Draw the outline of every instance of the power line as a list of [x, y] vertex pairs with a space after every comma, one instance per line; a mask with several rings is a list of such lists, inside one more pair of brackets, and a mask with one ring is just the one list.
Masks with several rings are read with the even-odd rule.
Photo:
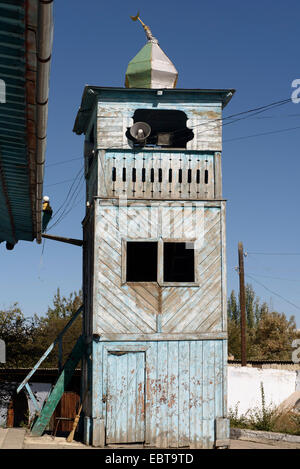
[[[291, 98], [283, 100], [274, 102], [267, 105], [262, 106], [228, 116], [219, 118], [201, 123], [194, 126], [192, 130], [198, 127], [216, 122], [221, 121], [220, 124], [213, 127], [209, 129], [207, 129], [200, 133], [204, 133], [210, 131], [223, 125], [223, 126], [231, 124], [235, 122], [249, 118], [267, 111], [267, 110], [275, 108], [291, 102]], [[242, 117], [233, 120], [224, 124], [223, 123], [225, 120], [251, 113], [255, 113], [248, 116]], [[179, 132], [186, 131], [186, 127], [185, 129], [179, 129], [173, 132], [174, 133]]]
[[74, 178], [69, 179], [65, 180], [59, 182], [48, 184], [43, 187], [47, 188], [45, 187], [51, 187], [53, 186], [62, 184], [67, 183], [71, 181], [73, 181]]
[[259, 281], [257, 280], [252, 276], [248, 274], [245, 274], [245, 275], [253, 280], [258, 284], [260, 285], [268, 291], [276, 296], [277, 296], [283, 300], [297, 309], [300, 310], [300, 307], [297, 305], [288, 300], [276, 292], [275, 292], [267, 287]]
[[[47, 232], [48, 231], [52, 228], [61, 220], [61, 216], [63, 216], [66, 211], [68, 207], [66, 205], [68, 201], [68, 199], [73, 199], [76, 191], [80, 185], [81, 180], [84, 176], [82, 174], [78, 182], [77, 186], [74, 187], [75, 184], [82, 171], [83, 168], [81, 167], [74, 178], [72, 183], [66, 196], [63, 202], [55, 213], [53, 217], [52, 218], [52, 224], [47, 228]], [[59, 214], [59, 212], [63, 209], [63, 211], [62, 212], [57, 221], [55, 221], [55, 218], [57, 218]], [[65, 205], [64, 210], [63, 208]]]
[[300, 279], [294, 279], [279, 277], [270, 276], [261, 274], [255, 273], [250, 272], [251, 275], [255, 275], [255, 276], [267, 278], [277, 280], [289, 281], [294, 282], [300, 282]]
[[256, 119], [274, 119], [274, 118], [278, 119], [283, 118], [300, 117], [300, 114], [287, 114], [285, 115], [276, 115], [278, 116], [272, 115], [268, 116], [256, 117]]
[[[70, 187], [66, 197], [62, 204], [61, 205], [55, 213], [54, 217], [52, 217], [52, 220], [56, 217], [62, 208], [67, 202], [68, 198], [72, 195], [70, 195], [74, 185], [79, 177], [83, 169], [83, 167], [81, 167], [72, 180], [73, 181]], [[76, 191], [76, 188], [75, 189]]]
[[[54, 223], [52, 223], [49, 227], [47, 231], [48, 231], [59, 224], [68, 214], [74, 207], [78, 205], [78, 204], [75, 205], [76, 202], [81, 190], [81, 184], [83, 181], [84, 175], [82, 174], [79, 180], [77, 185], [73, 190], [73, 192], [71, 192], [72, 186], [74, 185], [76, 178], [71, 186], [65, 200], [58, 210], [55, 215], [57, 216], [60, 210], [65, 206], [65, 207], [55, 222], [53, 218]], [[69, 207], [67, 204], [68, 198], [71, 202], [72, 199], [72, 205]]]
[[78, 157], [72, 158], [71, 159], [63, 160], [59, 162], [46, 164], [45, 167], [45, 168], [53, 166], [61, 165], [69, 162], [77, 160], [82, 159], [82, 156]]
[[281, 255], [285, 256], [294, 255], [300, 255], [300, 252], [255, 252], [247, 251], [247, 254], [254, 255]]
[[[69, 209], [69, 210], [64, 213], [64, 216], [63, 216], [59, 219], [52, 225], [51, 225], [49, 229], [51, 229], [56, 226], [63, 221], [72, 210], [79, 205], [79, 203], [85, 198], [83, 197], [82, 197], [77, 201], [76, 205], [74, 202], [73, 204]], [[48, 229], [47, 231], [49, 231]]]
[[225, 142], [228, 142], [250, 138], [259, 136], [263, 136], [267, 135], [280, 133], [288, 131], [295, 130], [300, 128], [300, 126], [295, 126], [297, 127], [293, 127], [284, 129], [280, 129], [275, 131], [271, 131], [262, 133], [254, 134], [246, 136], [237, 137], [235, 138], [222, 140]]
[[[220, 121], [223, 122], [219, 125], [212, 128], [216, 128], [223, 125], [223, 126], [231, 124], [243, 119], [252, 118], [253, 116], [274, 108], [285, 104], [291, 101], [290, 97], [289, 99], [273, 102], [269, 104], [237, 113], [228, 116], [215, 119], [200, 123], [192, 127], [195, 128], [205, 125]], [[49, 167], [64, 164], [73, 161], [78, 160], [83, 158], [81, 156], [73, 158], [54, 163], [49, 163], [44, 167]], [[251, 113], [255, 113], [249, 116], [233, 120], [224, 124], [222, 123], [225, 121], [232, 118]], [[127, 144], [120, 144], [122, 145], [112, 146], [106, 149], [116, 148], [120, 148], [127, 147]], [[186, 128], [180, 129], [174, 131], [173, 133], [185, 131], [187, 129]], [[60, 184], [71, 180], [63, 181], [57, 183], [52, 184], [50, 185]], [[207, 129], [200, 133], [204, 133], [213, 129]], [[291, 116], [298, 116], [296, 114]]]
[[[208, 122], [203, 122], [193, 127], [194, 128], [199, 126], [204, 125], [210, 124], [217, 121], [221, 121], [221, 123], [213, 128], [205, 129], [202, 133], [210, 131], [218, 127], [228, 125], [236, 122], [240, 120], [248, 118], [279, 106], [281, 106], [291, 101], [291, 98], [279, 101], [238, 113], [222, 118], [215, 119]], [[78, 197], [78, 191], [75, 197], [76, 189], [74, 189], [72, 195], [70, 195], [73, 187], [79, 175], [79, 172], [74, 179], [70, 179], [46, 185], [45, 187], [49, 187], [73, 181], [65, 200], [53, 217], [55, 219], [59, 212], [67, 202], [69, 197], [74, 198]], [[70, 210], [65, 207], [63, 211], [56, 222], [49, 227], [50, 229], [57, 225], [67, 214]], [[47, 165], [48, 166], [52, 166], [66, 163], [81, 158], [81, 157], [71, 159]], [[120, 149], [128, 146], [127, 144], [123, 144], [118, 146], [114, 145], [110, 147], [106, 148], [106, 150], [113, 148], [113, 149], [120, 148]], [[231, 118], [244, 115], [247, 114], [247, 116], [232, 120], [223, 124], [224, 120], [233, 119]], [[182, 131], [187, 129], [185, 129], [174, 131], [174, 133]], [[289, 129], [285, 129], [282, 131], [291, 130]], [[248, 138], [247, 136], [245, 137], [239, 137], [242, 138]], [[248, 114], [252, 114], [249, 117]]]

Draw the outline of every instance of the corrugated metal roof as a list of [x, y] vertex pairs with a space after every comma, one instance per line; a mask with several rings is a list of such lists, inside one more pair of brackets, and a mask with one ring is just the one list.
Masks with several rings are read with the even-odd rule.
[[38, 225], [41, 221], [41, 211], [37, 210], [37, 146], [36, 142], [37, 132], [36, 94], [37, 90], [37, 58], [39, 18], [39, 0], [0, 0], [0, 79], [5, 81], [6, 89], [6, 103], [0, 102], [0, 241], [7, 241], [13, 245], [19, 240], [26, 240], [31, 241], [37, 237]]

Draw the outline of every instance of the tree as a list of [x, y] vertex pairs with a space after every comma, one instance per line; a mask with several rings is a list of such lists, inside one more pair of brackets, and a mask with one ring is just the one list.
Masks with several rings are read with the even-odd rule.
[[298, 335], [294, 315], [287, 319], [284, 313], [272, 312], [270, 313], [265, 313], [261, 318], [257, 326], [255, 337], [252, 344], [252, 355], [255, 358], [262, 358], [272, 360], [276, 359], [279, 360], [291, 360], [292, 352], [293, 350], [291, 346], [292, 342]]
[[[19, 368], [32, 368], [55, 339], [78, 309], [82, 303], [82, 292], [73, 292], [67, 297], [61, 296], [59, 287], [53, 298], [53, 305], [49, 306], [46, 315], [41, 317], [37, 315], [26, 319], [17, 303], [14, 304], [6, 310], [0, 310], [0, 338], [6, 343], [6, 364], [0, 364], [1, 367]], [[66, 360], [82, 331], [82, 318], [78, 317], [63, 337], [63, 363]], [[58, 347], [57, 346], [43, 363], [43, 367], [57, 367]]]
[[232, 291], [228, 300], [228, 316], [229, 320], [230, 320], [237, 323], [239, 320], [239, 305], [236, 298], [235, 293], [236, 292]]
[[[56, 292], [53, 299], [53, 305], [49, 307], [45, 317], [39, 318], [35, 315], [35, 319], [38, 323], [38, 333], [37, 340], [40, 345], [43, 344], [45, 350], [53, 342], [82, 304], [82, 291], [77, 292], [75, 291], [70, 294], [69, 297], [61, 296], [59, 287]], [[66, 361], [82, 331], [82, 318], [80, 315], [63, 336], [63, 357], [62, 364]], [[43, 366], [48, 367], [57, 367], [58, 361], [58, 346], [56, 346], [53, 351], [49, 354], [48, 358], [44, 361]]]
[[62, 297], [60, 293], [60, 289], [58, 287], [53, 299], [53, 306], [48, 308], [48, 312], [46, 313], [46, 317], [48, 320], [57, 319], [70, 319], [76, 312], [82, 304], [82, 292], [80, 289], [78, 293], [75, 291], [70, 294], [68, 298], [64, 296]]
[[[254, 291], [252, 285], [248, 284], [245, 287], [246, 314], [247, 322], [246, 334], [247, 352], [247, 359], [253, 359], [291, 360], [292, 349], [291, 344], [294, 339], [297, 338], [297, 331], [294, 316], [288, 320], [285, 315], [274, 312], [271, 313], [266, 302], [261, 302], [259, 298]], [[241, 355], [240, 309], [240, 307], [236, 298], [236, 294], [233, 290], [228, 300], [228, 350], [237, 360]]]
[[36, 341], [37, 331], [37, 322], [32, 318], [25, 318], [17, 303], [15, 303], [6, 310], [0, 310], [0, 336], [6, 345], [6, 363], [1, 365], [4, 367], [28, 367], [32, 366], [39, 355], [41, 351]]

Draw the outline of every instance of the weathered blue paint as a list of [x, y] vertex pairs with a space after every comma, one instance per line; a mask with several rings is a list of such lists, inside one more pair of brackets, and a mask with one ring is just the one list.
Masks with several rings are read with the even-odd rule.
[[[226, 361], [226, 340], [199, 341], [94, 342], [93, 380], [90, 384], [93, 388], [92, 404], [94, 411], [90, 418], [92, 426], [97, 420], [104, 422], [106, 429], [106, 443], [143, 442], [149, 445], [159, 447], [180, 447], [213, 448], [215, 441], [215, 423], [217, 418], [226, 416], [225, 398], [227, 368], [223, 366]], [[143, 382], [143, 373], [145, 373], [144, 403], [137, 391], [139, 384]], [[138, 434], [132, 434], [133, 423], [129, 416], [136, 420]], [[96, 432], [100, 432], [102, 427], [93, 425], [94, 438], [102, 440], [96, 437]], [[129, 375], [133, 377], [134, 382], [129, 383]], [[229, 438], [228, 434], [222, 438]]]
[[103, 397], [106, 405], [106, 440], [108, 444], [113, 443], [127, 443], [144, 442], [145, 436], [145, 352], [113, 352], [107, 354], [106, 359], [105, 373], [106, 377], [106, 392]]
[[[85, 309], [84, 334], [91, 348], [83, 364], [83, 391], [90, 388], [89, 399], [84, 407], [85, 421], [85, 442], [102, 447], [108, 444], [139, 443], [159, 448], [172, 447], [211, 448], [228, 444], [229, 432], [226, 403], [227, 343], [226, 297], [225, 202], [222, 198], [221, 158], [222, 142], [222, 109], [230, 100], [233, 90], [156, 90], [86, 87], [74, 127], [76, 134], [85, 133], [85, 167], [88, 207], [84, 223], [84, 285]], [[139, 109], [180, 110], [187, 116], [186, 126], [193, 131], [194, 138], [188, 141], [183, 149], [153, 147], [133, 148], [125, 133], [133, 123], [134, 112]], [[203, 241], [195, 250], [195, 281], [190, 284], [163, 282], [162, 250], [163, 242], [178, 241], [191, 242], [200, 233]], [[157, 282], [126, 282], [126, 244], [129, 240], [157, 241], [159, 251]], [[175, 177], [168, 181], [169, 169]], [[125, 202], [120, 204], [119, 196], [125, 196]], [[142, 177], [146, 170], [148, 180]], [[162, 174], [162, 182], [156, 177]], [[192, 234], [196, 226], [198, 231]]]
[[194, 103], [199, 109], [199, 103], [206, 103], [210, 106], [213, 104], [220, 104], [223, 108], [228, 104], [235, 90], [215, 90], [193, 89], [194, 90], [183, 89], [163, 90], [163, 95], [157, 95], [157, 90], [141, 89], [132, 89], [101, 87], [87, 85], [84, 90], [80, 109], [77, 115], [73, 130], [76, 134], [86, 133], [91, 114], [87, 112], [89, 108], [92, 112], [95, 100], [95, 92], [98, 96], [98, 100], [103, 104], [113, 102], [117, 105], [119, 109], [129, 103], [135, 103], [137, 108], [141, 108], [141, 104], [145, 106], [157, 107], [161, 103], [175, 108], [179, 110], [182, 103]]

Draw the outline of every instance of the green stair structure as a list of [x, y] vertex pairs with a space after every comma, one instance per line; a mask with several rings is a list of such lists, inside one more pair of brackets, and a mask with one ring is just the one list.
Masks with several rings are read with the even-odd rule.
[[78, 339], [63, 368], [60, 370], [60, 374], [56, 383], [41, 410], [30, 388], [29, 383], [30, 378], [53, 349], [57, 343], [59, 346], [59, 368], [61, 368], [62, 340], [64, 334], [82, 311], [82, 307], [81, 306], [52, 344], [50, 345], [45, 353], [18, 388], [16, 393], [18, 393], [25, 387], [36, 409], [37, 417], [31, 429], [31, 434], [34, 436], [41, 436], [49, 423], [52, 415], [68, 385], [79, 362], [82, 358], [85, 352], [85, 342], [82, 334]]

